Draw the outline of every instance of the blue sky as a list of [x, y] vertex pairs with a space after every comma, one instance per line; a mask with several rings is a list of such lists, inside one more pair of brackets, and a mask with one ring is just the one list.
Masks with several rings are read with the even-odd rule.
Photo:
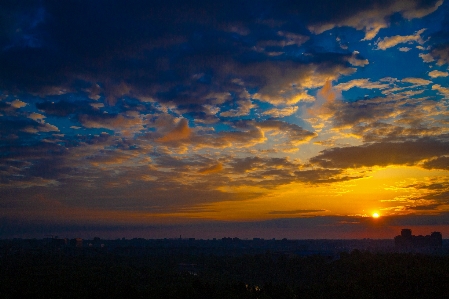
[[[242, 236], [246, 237], [333, 238], [393, 237], [405, 225], [424, 235], [434, 230], [449, 233], [449, 147], [448, 130], [449, 64], [448, 3], [442, 0], [364, 1], [229, 1], [221, 3], [208, 1], [4, 1], [0, 6], [0, 237], [39, 237], [49, 233], [67, 236], [110, 236], [172, 237], [180, 234], [196, 237]], [[374, 220], [372, 213], [382, 216]]]

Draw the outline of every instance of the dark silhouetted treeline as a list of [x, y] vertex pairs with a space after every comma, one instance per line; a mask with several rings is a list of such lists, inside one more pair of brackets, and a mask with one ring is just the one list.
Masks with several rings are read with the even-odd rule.
[[[252, 255], [234, 256], [200, 255], [196, 256], [171, 253], [141, 256], [123, 256], [102, 251], [69, 255], [56, 252], [19, 252], [0, 256], [0, 298], [7, 298], [208, 298], [407, 298], [449, 298], [449, 256], [438, 256], [398, 253], [371, 253], [356, 250], [350, 253], [342, 253], [339, 259], [330, 259], [324, 256], [315, 256], [301, 257], [270, 253]], [[187, 265], [194, 270], [189, 274], [179, 265]]]

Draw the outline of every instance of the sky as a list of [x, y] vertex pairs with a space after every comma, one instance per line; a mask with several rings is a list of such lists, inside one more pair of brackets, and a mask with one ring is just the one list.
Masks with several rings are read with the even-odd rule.
[[441, 0], [331, 0], [299, 1], [277, 0], [220, 1], [40, 0], [6, 0], [0, 2], [0, 238], [59, 236], [64, 237], [147, 238], [193, 237], [197, 238], [252, 237], [301, 239], [320, 238], [393, 238], [403, 228], [411, 228], [414, 234], [428, 234], [439, 230], [447, 239], [449, 229], [449, 2]]

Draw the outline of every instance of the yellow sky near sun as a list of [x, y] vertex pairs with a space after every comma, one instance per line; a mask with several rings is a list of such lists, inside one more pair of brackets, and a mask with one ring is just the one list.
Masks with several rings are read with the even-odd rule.
[[[408, 213], [406, 207], [430, 204], [432, 200], [415, 200], [421, 196], [426, 196], [429, 192], [412, 186], [427, 181], [441, 182], [442, 178], [447, 177], [449, 171], [428, 170], [417, 167], [392, 166], [373, 169], [366, 177], [347, 181], [316, 185], [301, 183], [294, 183], [282, 186], [272, 190], [265, 190], [259, 198], [241, 201], [227, 201], [208, 204], [204, 206], [198, 206], [198, 212], [178, 213], [179, 216], [220, 220], [260, 220], [278, 218], [301, 217], [324, 215], [355, 216], [364, 216], [369, 217], [376, 212], [382, 216]], [[227, 192], [262, 192], [262, 189], [252, 187], [233, 189], [228, 188], [220, 189]]]

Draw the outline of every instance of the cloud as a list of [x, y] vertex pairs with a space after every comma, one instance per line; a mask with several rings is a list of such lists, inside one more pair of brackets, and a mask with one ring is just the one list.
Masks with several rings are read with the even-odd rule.
[[356, 179], [362, 177], [358, 175], [354, 176], [349, 175], [345, 174], [343, 170], [338, 169], [334, 169], [316, 168], [317, 169], [305, 170], [298, 170], [294, 172], [295, 180], [313, 184], [326, 184], [345, 181]]
[[267, 214], [276, 215], [288, 215], [303, 214], [316, 213], [320, 212], [324, 212], [327, 210], [317, 209], [315, 210], [294, 210], [276, 211], [271, 211]]
[[11, 102], [11, 106], [17, 109], [20, 108], [24, 107], [28, 104], [20, 100], [17, 99]]
[[37, 113], [32, 112], [29, 116], [29, 118], [37, 121], [38, 120], [42, 120], [47, 117], [44, 116], [44, 115]]
[[429, 71], [428, 75], [433, 78], [441, 77], [445, 77], [449, 76], [449, 73], [447, 72], [437, 71], [439, 70], [434, 70], [430, 72]]
[[446, 141], [440, 141], [436, 139], [428, 138], [423, 138], [415, 141], [397, 142], [383, 142], [375, 143], [359, 146], [342, 147], [325, 150], [318, 155], [310, 159], [310, 162], [326, 168], [354, 168], [378, 166], [399, 165], [415, 165], [423, 160], [449, 154], [449, 143]]
[[444, 133], [444, 122], [441, 117], [442, 111], [439, 103], [429, 99], [416, 96], [432, 89], [444, 93], [445, 89], [441, 86], [431, 85], [431, 81], [419, 78], [405, 78], [401, 80], [395, 79], [390, 82], [382, 79], [377, 82], [370, 82], [365, 79], [356, 79], [337, 85], [335, 89], [347, 89], [355, 86], [379, 88], [385, 96], [359, 99], [349, 99], [342, 101], [335, 101], [325, 105], [328, 117], [332, 122], [333, 128], [346, 135], [348, 129], [356, 136], [363, 137], [364, 142], [378, 141], [382, 139], [397, 140], [403, 140], [409, 138], [417, 138], [425, 136], [436, 136]]
[[348, 61], [351, 65], [356, 66], [363, 67], [369, 63], [368, 59], [364, 59], [359, 57], [358, 52], [354, 52], [352, 56], [348, 58]]
[[161, 137], [154, 137], [156, 136], [160, 136], [160, 134], [156, 135], [152, 133], [148, 133], [148, 138], [155, 138], [155, 141], [166, 146], [176, 148], [186, 147], [190, 146], [192, 150], [199, 150], [203, 148], [226, 148], [233, 147], [237, 148], [241, 147], [243, 148], [250, 147], [256, 144], [263, 143], [267, 140], [263, 131], [258, 127], [251, 124], [245, 125], [235, 130], [215, 132], [208, 130], [202, 132], [198, 130], [193, 130], [188, 127], [187, 121], [183, 121], [176, 125], [176, 127]]
[[248, 115], [250, 113], [251, 109], [255, 107], [255, 106], [250, 99], [246, 99], [238, 101], [238, 105], [239, 105], [238, 109], [231, 109], [231, 110], [220, 113], [220, 116], [225, 117], [235, 117]]
[[372, 82], [371, 83], [369, 79], [354, 79], [347, 82], [336, 85], [335, 88], [341, 90], [348, 90], [354, 87], [356, 87], [368, 89], [384, 89], [388, 87], [388, 84]]
[[[347, 64], [364, 67], [369, 61], [353, 53], [315, 53], [302, 57], [288, 53], [280, 60], [255, 50], [260, 40], [265, 39], [267, 47], [276, 52], [279, 47], [299, 48], [304, 46], [310, 39], [306, 31], [279, 25], [273, 31], [253, 13], [252, 1], [244, 5], [235, 1], [214, 5], [202, 0], [191, 6], [173, 0], [157, 6], [148, 3], [130, 5], [121, 0], [117, 0], [112, 8], [99, 13], [95, 4], [88, 1], [79, 2], [69, 10], [63, 3], [44, 3], [40, 5], [46, 17], [36, 28], [36, 36], [46, 36], [40, 48], [26, 47], [14, 47], [0, 53], [0, 63], [4, 66], [0, 72], [1, 85], [2, 89], [17, 92], [28, 92], [45, 98], [36, 104], [37, 109], [59, 116], [68, 116], [72, 114], [94, 114], [87, 105], [108, 110], [108, 106], [116, 106], [130, 99], [151, 100], [155, 103], [174, 106], [178, 113], [195, 118], [195, 123], [211, 124], [219, 121], [219, 117], [237, 117], [249, 115], [254, 107], [253, 99], [277, 105], [293, 105], [300, 102], [313, 102], [315, 99], [308, 89], [320, 87], [328, 80], [334, 80], [340, 76], [350, 74], [356, 71]], [[101, 125], [100, 117], [79, 116], [79, 122], [86, 123], [88, 128], [98, 128], [103, 125], [114, 131], [112, 118], [104, 117]], [[267, 18], [283, 20], [285, 6], [274, 3]], [[10, 5], [14, 18], [24, 14], [22, 5]], [[46, 95], [72, 95], [54, 100], [45, 99]], [[246, 41], [233, 39], [240, 32], [245, 32]], [[315, 8], [308, 5], [301, 15]], [[99, 102], [94, 104], [85, 99]], [[118, 111], [109, 111], [112, 115]]]
[[[372, 46], [356, 52], [354, 29], [335, 30], [319, 36], [314, 34], [330, 28], [349, 26], [363, 31], [366, 40], [383, 33], [381, 29], [430, 14], [441, 4], [437, 0], [371, 1], [335, 0], [299, 1], [194, 1], [134, 2], [114, 0], [103, 9], [98, 1], [79, 0], [68, 5], [62, 1], [43, 1], [27, 4], [11, 1], [0, 13], [4, 18], [0, 30], [0, 187], [0, 205], [8, 208], [15, 202], [8, 215], [29, 215], [39, 220], [96, 223], [126, 222], [144, 224], [152, 223], [161, 217], [167, 222], [203, 217], [215, 217], [219, 211], [207, 205], [218, 202], [243, 201], [251, 205], [258, 200], [282, 198], [286, 189], [303, 194], [301, 188], [324, 184], [330, 187], [367, 175], [363, 170], [349, 170], [345, 168], [375, 165], [415, 165], [432, 174], [447, 169], [447, 103], [440, 98], [449, 94], [446, 87], [420, 77], [419, 66], [405, 78], [363, 79], [363, 75], [382, 63], [387, 51], [372, 52]], [[291, 210], [272, 206], [260, 213], [261, 217], [306, 217], [328, 211], [299, 206]], [[414, 202], [406, 212], [429, 208], [447, 193], [440, 189], [437, 194], [425, 191], [407, 199]], [[420, 48], [423, 59], [445, 65], [445, 44]], [[424, 42], [424, 33], [420, 31], [411, 36], [395, 36], [379, 39], [378, 47], [389, 47], [397, 42]], [[33, 210], [40, 201], [26, 201], [37, 192], [60, 203], [63, 208], [51, 210], [53, 205], [44, 203], [36, 215]], [[429, 26], [427, 43], [440, 41]], [[427, 78], [437, 78], [443, 74], [432, 71]], [[391, 76], [404, 73], [389, 73], [388, 65], [381, 70]]]
[[265, 188], [278, 188], [279, 186], [289, 184], [293, 182], [301, 182], [309, 184], [326, 184], [356, 179], [361, 176], [347, 175], [343, 170], [337, 169], [327, 169], [319, 168], [298, 170], [304, 166], [296, 161], [291, 161], [285, 158], [267, 158], [254, 156], [241, 159], [235, 159], [229, 163], [231, 174], [239, 175], [239, 180], [230, 182], [227, 184], [249, 186], [257, 186]]
[[438, 157], [438, 158], [427, 161], [423, 164], [423, 167], [427, 169], [437, 169], [448, 170], [449, 168], [449, 157], [447, 156], [441, 156], [443, 157]]
[[80, 101], [72, 102], [64, 100], [56, 101], [49, 101], [37, 102], [35, 105], [37, 109], [51, 115], [62, 117], [68, 116], [72, 114], [76, 115], [83, 114], [92, 114], [93, 110], [87, 101]]
[[421, 57], [425, 63], [429, 63], [435, 61], [435, 60], [432, 55], [428, 53], [428, 54], [421, 53], [420, 52], [419, 57]]
[[432, 57], [428, 59], [431, 61], [437, 60], [437, 65], [441, 66], [447, 64], [449, 64], [449, 46], [447, 45], [441, 45], [443, 46], [439, 46], [433, 49], [429, 55]]
[[219, 172], [223, 170], [223, 165], [221, 163], [217, 163], [217, 164], [207, 167], [203, 168], [198, 171], [201, 174], [208, 174], [215, 173]]
[[[380, 30], [389, 26], [389, 20], [393, 14], [398, 13], [408, 20], [425, 16], [433, 12], [442, 4], [442, 0], [435, 1], [398, 0], [389, 2], [377, 1], [361, 2], [356, 4], [352, 2], [352, 7], [339, 2], [333, 6], [329, 4], [329, 10], [334, 8], [334, 15], [327, 20], [309, 26], [309, 30], [316, 34], [318, 34], [336, 27], [349, 26], [359, 30], [365, 30], [365, 35], [364, 40], [371, 40], [377, 35]], [[343, 12], [341, 14], [336, 14], [335, 11]], [[344, 6], [347, 11], [342, 11]], [[327, 14], [323, 13], [324, 17]]]
[[176, 127], [161, 137], [157, 137], [156, 141], [165, 145], [172, 147], [192, 146], [193, 149], [211, 148], [244, 147], [249, 147], [260, 143], [264, 143], [267, 139], [265, 132], [271, 132], [274, 134], [279, 134], [285, 136], [290, 146], [296, 146], [307, 141], [316, 136], [316, 134], [296, 125], [276, 120], [267, 120], [259, 122], [251, 121], [238, 121], [230, 123], [236, 129], [232, 131], [221, 131], [221, 132], [193, 130], [188, 127], [187, 119], [176, 124]]
[[422, 29], [414, 33], [413, 35], [401, 36], [398, 35], [390, 37], [386, 37], [382, 39], [379, 39], [376, 44], [377, 44], [378, 49], [385, 50], [389, 48], [393, 47], [399, 44], [404, 43], [416, 42], [420, 44], [421, 44], [425, 43], [421, 36], [421, 34], [427, 29]]
[[56, 131], [59, 132], [59, 128], [56, 126], [46, 123], [42, 123], [41, 125], [40, 123], [38, 127], [37, 127], [40, 132], [52, 132]]
[[416, 85], [427, 85], [432, 83], [432, 81], [427, 80], [420, 78], [405, 78], [400, 81], [410, 83]]
[[143, 130], [143, 119], [138, 115], [129, 111], [122, 114], [82, 114], [77, 115], [77, 119], [85, 128], [104, 128], [116, 131], [122, 131], [125, 135], [129, 133], [131, 134], [135, 134], [142, 130]]
[[402, 52], [407, 52], [411, 50], [411, 48], [407, 47], [400, 47], [398, 50]]
[[318, 95], [322, 97], [327, 101], [325, 102], [332, 102], [335, 100], [336, 96], [336, 94], [333, 89], [331, 80], [327, 80], [322, 89], [319, 90]]
[[188, 121], [185, 119], [181, 119], [177, 125], [174, 129], [170, 131], [162, 137], [161, 137], [155, 140], [158, 142], [164, 143], [171, 142], [176, 142], [188, 139], [189, 138], [191, 134], [191, 130], [188, 125]]
[[307, 110], [307, 112], [311, 117], [309, 120], [316, 131], [320, 131], [324, 127], [324, 123], [333, 115], [334, 111], [335, 100], [337, 97], [341, 97], [340, 91], [332, 87], [332, 81], [328, 80], [320, 90], [318, 90], [317, 96], [317, 100], [312, 107]]
[[[266, 39], [258, 41], [256, 48], [258, 51], [268, 51], [267, 48], [275, 48], [273, 49], [279, 48], [279, 50], [285, 50], [282, 48], [294, 45], [296, 46], [300, 46], [306, 42], [310, 39], [308, 36], [286, 31], [278, 31], [276, 36], [274, 36], [270, 39]], [[267, 52], [268, 55], [273, 52]], [[283, 54], [283, 51], [278, 53]]]
[[449, 88], [441, 86], [442, 85], [436, 84], [434, 85], [432, 85], [432, 90], [436, 90], [440, 93], [446, 97], [449, 97]]
[[267, 115], [276, 118], [280, 118], [284, 117], [289, 116], [297, 112], [298, 108], [298, 106], [290, 106], [292, 107], [278, 108], [274, 108], [266, 110], [261, 114], [263, 115]]
[[285, 38], [286, 39], [282, 41], [282, 46], [287, 46], [292, 45], [301, 46], [301, 45], [309, 40], [309, 37], [307, 36], [302, 35], [290, 32], [280, 31], [279, 31], [276, 33], [280, 36]]
[[252, 123], [257, 127], [263, 130], [269, 131], [273, 131], [276, 133], [281, 133], [286, 134], [288, 138], [291, 145], [296, 146], [309, 140], [316, 137], [316, 133], [314, 133], [304, 129], [298, 125], [280, 121], [276, 120], [267, 120], [262, 122], [256, 123]]
[[61, 185], [58, 181], [50, 179], [46, 179], [39, 177], [30, 177], [25, 180], [16, 181], [12, 180], [7, 181], [7, 183], [0, 182], [0, 188], [12, 188], [27, 189], [35, 187], [53, 187]]
[[[257, 93], [253, 94], [253, 98], [275, 105], [293, 105], [299, 102], [312, 102], [316, 99], [308, 93], [306, 89], [321, 87], [328, 81], [336, 80], [340, 75], [348, 75], [354, 72], [355, 70], [344, 65], [349, 58], [349, 55], [340, 55], [333, 58], [330, 64], [324, 63], [294, 64], [281, 62], [275, 64], [266, 62], [252, 66], [251, 73], [260, 77], [260, 73], [265, 75], [261, 78], [265, 82]], [[246, 67], [242, 74], [249, 71]]]

